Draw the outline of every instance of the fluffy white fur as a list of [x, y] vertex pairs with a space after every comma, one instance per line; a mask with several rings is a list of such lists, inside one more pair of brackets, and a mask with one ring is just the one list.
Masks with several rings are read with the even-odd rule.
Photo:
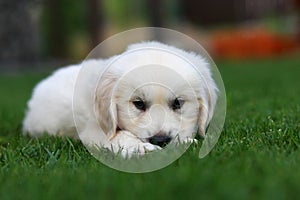
[[[200, 56], [177, 48], [156, 42], [145, 42], [131, 45], [124, 53], [105, 60], [90, 60], [78, 65], [69, 66], [58, 70], [37, 85], [28, 104], [28, 109], [23, 124], [23, 132], [33, 136], [39, 136], [45, 133], [52, 135], [65, 135], [76, 138], [80, 138], [85, 145], [105, 147], [115, 152], [121, 151], [124, 156], [136, 153], [143, 154], [148, 151], [160, 149], [155, 140], [162, 140], [167, 137], [173, 142], [180, 141], [192, 141], [193, 135], [197, 128], [200, 135], [204, 137], [206, 128], [212, 117], [217, 98], [217, 87], [211, 76], [209, 64]], [[76, 131], [75, 121], [78, 129], [78, 135]], [[73, 99], [75, 107], [72, 111]], [[73, 98], [75, 87], [76, 91]], [[74, 122], [73, 112], [75, 116]]]

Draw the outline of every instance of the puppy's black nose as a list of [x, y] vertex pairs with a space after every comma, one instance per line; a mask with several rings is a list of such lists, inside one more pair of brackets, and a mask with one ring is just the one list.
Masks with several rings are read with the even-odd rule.
[[171, 137], [164, 135], [155, 135], [151, 137], [150, 136], [149, 141], [150, 143], [156, 145], [161, 146], [159, 147], [163, 147], [165, 146], [171, 141]]

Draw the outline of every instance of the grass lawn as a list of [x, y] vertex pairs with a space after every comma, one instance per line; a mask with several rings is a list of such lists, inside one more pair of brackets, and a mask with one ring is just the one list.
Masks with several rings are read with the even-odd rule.
[[33, 139], [20, 135], [22, 120], [26, 103], [35, 84], [47, 74], [38, 74], [0, 75], [0, 199], [86, 199], [90, 198], [99, 199], [182, 199], [203, 198], [214, 199], [218, 198], [231, 199], [261, 199], [270, 198], [275, 199], [296, 198], [300, 196], [300, 70], [300, 59], [294, 57], [269, 60], [264, 60], [244, 62], [221, 62], [217, 63], [221, 72], [227, 92], [227, 116], [225, 126], [219, 141], [211, 153], [203, 159], [198, 159], [199, 147], [191, 147], [181, 158], [162, 170], [144, 174], [128, 174], [110, 169], [93, 158], [79, 142], [60, 138], [45, 137], [38, 139]]

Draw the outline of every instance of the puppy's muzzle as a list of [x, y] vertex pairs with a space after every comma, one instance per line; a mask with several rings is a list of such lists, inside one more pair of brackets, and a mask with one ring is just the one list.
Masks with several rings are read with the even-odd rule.
[[170, 137], [166, 135], [160, 134], [156, 134], [158, 135], [155, 135], [149, 138], [149, 142], [152, 144], [157, 145], [161, 147], [163, 147], [167, 145], [171, 140], [171, 137]]

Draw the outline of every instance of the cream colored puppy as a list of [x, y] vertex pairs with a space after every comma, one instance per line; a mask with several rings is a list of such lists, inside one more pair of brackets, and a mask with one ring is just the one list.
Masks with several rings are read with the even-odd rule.
[[[45, 133], [52, 135], [65, 135], [80, 139], [85, 145], [103, 147], [111, 150], [116, 153], [121, 151], [123, 157], [135, 154], [142, 155], [146, 152], [156, 150], [171, 142], [188, 142], [193, 141], [193, 133], [197, 132], [204, 137], [206, 128], [211, 120], [216, 102], [218, 89], [211, 75], [209, 64], [199, 55], [157, 42], [145, 42], [132, 45], [123, 53], [105, 60], [90, 60], [78, 65], [71, 66], [60, 69], [37, 85], [28, 104], [28, 108], [23, 124], [23, 132], [33, 136], [39, 136]], [[77, 135], [75, 123], [77, 126]]]

